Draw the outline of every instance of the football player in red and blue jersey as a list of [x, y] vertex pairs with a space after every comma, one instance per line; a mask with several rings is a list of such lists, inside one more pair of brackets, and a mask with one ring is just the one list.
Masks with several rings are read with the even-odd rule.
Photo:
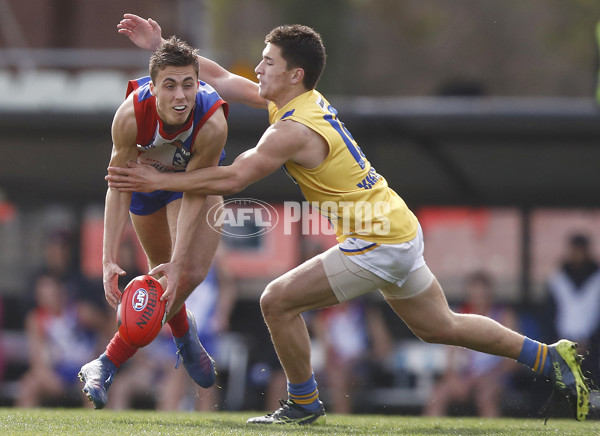
[[[224, 157], [224, 146], [227, 135], [227, 104], [212, 87], [198, 80], [199, 72], [195, 50], [174, 36], [156, 50], [150, 60], [150, 76], [129, 82], [126, 99], [117, 110], [112, 125], [113, 146], [110, 161], [110, 166], [126, 166], [129, 160], [147, 164], [162, 172], [180, 172], [219, 165]], [[149, 193], [125, 193], [109, 188], [106, 195], [104, 222], [103, 263], [103, 281], [106, 300], [115, 309], [122, 295], [117, 283], [119, 277], [127, 273], [118, 265], [118, 250], [124, 230], [130, 217], [151, 268], [166, 262], [172, 262], [181, 267], [177, 282], [169, 281], [168, 276], [161, 279], [167, 301], [167, 321], [178, 349], [177, 353], [193, 380], [202, 387], [209, 387], [215, 383], [215, 370], [213, 361], [200, 343], [193, 315], [185, 308], [185, 300], [207, 274], [219, 241], [219, 233], [214, 231], [207, 220], [207, 210], [223, 201], [221, 197], [169, 191], [156, 191]], [[97, 410], [106, 406], [108, 391], [117, 368], [132, 356], [137, 349], [126, 343], [117, 332], [100, 357], [82, 367], [78, 377], [85, 383], [83, 390]]]

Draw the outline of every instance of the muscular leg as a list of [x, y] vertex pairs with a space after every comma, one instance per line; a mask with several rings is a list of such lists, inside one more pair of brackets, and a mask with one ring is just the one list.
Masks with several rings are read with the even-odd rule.
[[[214, 364], [198, 340], [197, 332], [192, 332], [190, 327], [194, 324], [188, 322], [189, 317], [183, 309], [186, 298], [204, 278], [209, 268], [219, 240], [219, 234], [211, 229], [206, 219], [199, 219], [193, 228], [186, 229], [186, 235], [180, 237], [190, 237], [192, 242], [187, 258], [187, 263], [176, 293], [174, 303], [169, 313], [170, 317], [175, 317], [168, 321], [185, 368], [195, 382], [204, 387], [212, 385], [215, 380]], [[175, 200], [165, 207], [149, 215], [141, 216], [132, 214], [131, 219], [139, 239], [144, 249], [151, 267], [170, 261], [173, 243], [177, 232], [177, 220], [182, 200]], [[97, 359], [83, 366], [79, 374], [80, 379], [85, 383], [83, 391], [93, 403], [95, 408], [104, 408], [108, 398], [108, 390], [112, 382], [112, 377], [118, 367], [135, 353], [137, 349], [125, 343], [117, 332], [102, 355]], [[208, 197], [204, 205], [207, 210], [222, 199], [218, 197]]]
[[[220, 234], [211, 228], [206, 220], [202, 219], [197, 224], [197, 228], [189, 229], [185, 236], [193, 239], [187, 258], [187, 263], [180, 280], [176, 295], [167, 319], [169, 319], [180, 310], [188, 296], [205, 277], [210, 267], [220, 240]], [[170, 260], [173, 242], [177, 233], [177, 219], [181, 204], [181, 198], [170, 203], [164, 208], [150, 215], [142, 216], [135, 215], [131, 216], [137, 235], [147, 256], [151, 268]], [[208, 196], [202, 208], [207, 211], [216, 204], [222, 201], [222, 197], [214, 196]]]
[[[82, 367], [78, 377], [85, 383], [83, 391], [94, 405], [95, 408], [104, 408], [108, 399], [108, 390], [111, 386], [114, 374], [119, 367], [136, 353], [137, 349], [126, 343], [117, 331], [106, 347], [105, 352], [99, 358], [92, 361]], [[145, 251], [150, 265], [158, 264], [169, 259], [171, 250], [171, 235], [168, 224], [166, 208], [162, 208], [154, 213], [143, 216], [131, 214], [131, 219], [139, 239]]]
[[458, 314], [451, 311], [439, 283], [435, 279], [428, 289], [413, 297], [402, 299], [387, 299], [388, 303], [413, 332], [417, 336], [426, 342], [460, 346], [478, 351], [514, 359], [518, 359], [525, 337], [503, 326], [490, 318], [469, 314]]
[[[203, 216], [195, 229], [188, 229], [189, 233], [186, 232], [185, 237], [189, 237], [193, 239], [188, 253], [186, 264], [181, 275], [176, 295], [169, 314], [167, 318], [169, 319], [179, 311], [188, 297], [205, 278], [211, 266], [216, 251], [220, 241], [220, 234], [208, 225], [207, 218]], [[203, 206], [205, 212], [218, 203], [222, 202], [222, 197], [218, 196], [208, 196]]]
[[310, 341], [308, 332], [301, 313], [310, 310], [337, 304], [338, 300], [332, 291], [320, 259], [313, 258], [270, 283], [261, 297], [260, 301], [262, 313], [269, 330], [277, 354], [289, 382], [294, 383], [303, 383], [311, 377], [312, 373], [310, 361]]
[[[169, 261], [172, 247], [172, 236], [167, 213], [167, 208], [163, 208], [149, 215], [140, 215], [130, 214], [131, 220], [139, 240], [147, 257], [150, 268]], [[182, 200], [176, 200], [172, 202], [174, 213], [177, 213]], [[173, 238], [175, 234], [173, 231]]]

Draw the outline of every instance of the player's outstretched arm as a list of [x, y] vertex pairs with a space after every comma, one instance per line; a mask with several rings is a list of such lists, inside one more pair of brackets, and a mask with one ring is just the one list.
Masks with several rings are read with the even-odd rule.
[[149, 192], [156, 189], [175, 191], [191, 192], [204, 195], [232, 195], [241, 191], [251, 184], [276, 171], [286, 162], [290, 160], [296, 161], [296, 157], [302, 154], [308, 128], [298, 123], [288, 122], [282, 122], [270, 126], [255, 147], [239, 155], [231, 165], [227, 166], [213, 167], [175, 173], [160, 173], [150, 166], [129, 161], [126, 168], [113, 166], [108, 167], [108, 174], [105, 178], [111, 188], [124, 192]]
[[268, 105], [268, 101], [261, 97], [260, 98], [258, 84], [246, 78], [230, 72], [215, 62], [202, 56], [198, 56], [199, 68], [199, 79], [209, 84], [218, 92], [221, 97], [227, 101], [241, 103], [251, 107], [262, 109], [266, 109]]
[[[103, 247], [103, 284], [107, 301], [115, 310], [122, 294], [118, 288], [118, 277], [127, 273], [118, 265], [118, 252], [121, 238], [129, 218], [129, 206], [131, 199], [131, 194], [122, 192], [109, 188], [107, 191], [105, 205]], [[124, 166], [130, 159], [135, 159], [137, 155], [135, 118], [133, 102], [132, 98], [128, 98], [119, 108], [115, 115], [111, 131], [113, 142], [113, 148], [110, 161], [110, 166]]]
[[[199, 73], [199, 78], [216, 89], [222, 98], [230, 102], [239, 102], [252, 107], [266, 109], [269, 102], [258, 95], [258, 84], [248, 79], [230, 72], [212, 60], [198, 55]], [[119, 33], [125, 35], [138, 47], [148, 50], [156, 50], [164, 41], [161, 34], [161, 29], [158, 23], [150, 18], [145, 19], [133, 14], [127, 13], [117, 26]]]

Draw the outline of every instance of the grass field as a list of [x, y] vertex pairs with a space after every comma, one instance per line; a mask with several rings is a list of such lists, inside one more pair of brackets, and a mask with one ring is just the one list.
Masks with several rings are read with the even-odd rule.
[[542, 419], [432, 418], [373, 415], [328, 415], [326, 424], [307, 427], [247, 426], [244, 420], [257, 414], [220, 412], [216, 413], [180, 413], [145, 411], [96, 411], [80, 409], [0, 409], [0, 435], [56, 435], [213, 435], [217, 436], [236, 435], [367, 435], [371, 436], [400, 435], [508, 435], [512, 436], [527, 435], [600, 435], [600, 421], [577, 422], [573, 420], [549, 420], [546, 426]]

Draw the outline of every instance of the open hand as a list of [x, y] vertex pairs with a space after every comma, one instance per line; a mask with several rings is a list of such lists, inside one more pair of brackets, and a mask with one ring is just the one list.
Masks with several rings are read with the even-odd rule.
[[108, 186], [119, 191], [130, 192], [152, 192], [161, 188], [158, 184], [159, 178], [161, 174], [156, 169], [149, 165], [141, 164], [131, 161], [127, 161], [127, 167], [108, 167], [108, 175], [104, 177], [108, 182]]
[[109, 305], [115, 310], [121, 298], [121, 292], [118, 288], [118, 277], [126, 274], [126, 272], [115, 263], [106, 263], [103, 268], [103, 284], [105, 293], [105, 297]]
[[126, 13], [123, 18], [117, 26], [119, 33], [128, 37], [134, 44], [143, 49], [155, 51], [162, 43], [161, 29], [157, 22], [149, 18], [147, 20], [133, 14]]

